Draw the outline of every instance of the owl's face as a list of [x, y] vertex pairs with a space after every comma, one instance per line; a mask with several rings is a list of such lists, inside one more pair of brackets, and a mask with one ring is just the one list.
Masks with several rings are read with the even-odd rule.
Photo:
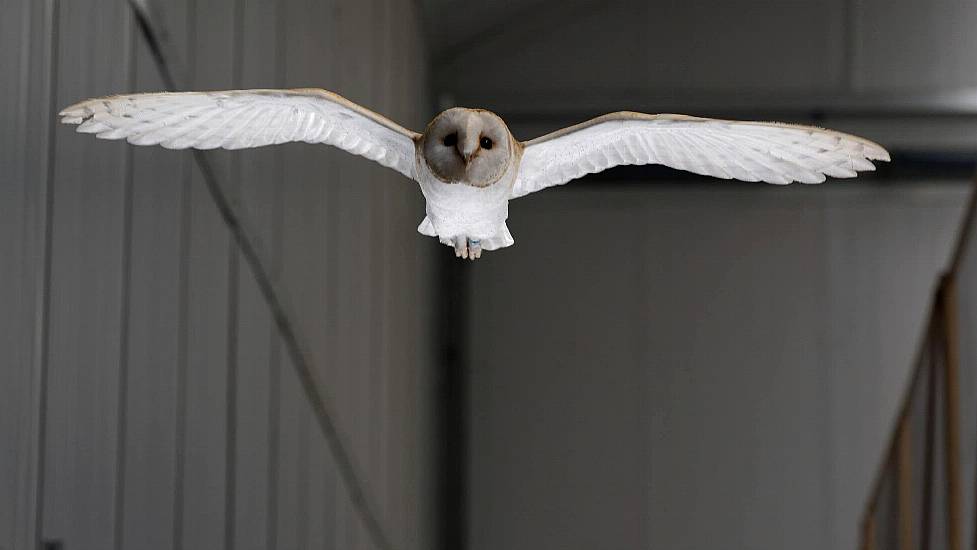
[[437, 178], [448, 183], [461, 183], [480, 188], [490, 186], [501, 178], [512, 159], [513, 140], [508, 129], [500, 117], [488, 111], [459, 108], [453, 108], [439, 114], [429, 125], [424, 134], [422, 150], [426, 163]]

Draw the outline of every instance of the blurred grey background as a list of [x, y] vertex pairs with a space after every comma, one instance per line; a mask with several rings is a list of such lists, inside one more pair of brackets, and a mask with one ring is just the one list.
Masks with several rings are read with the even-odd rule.
[[[609, 111], [622, 109], [803, 122], [858, 133], [889, 147], [894, 162], [856, 180], [782, 187], [709, 180], [655, 167], [619, 168], [511, 203], [509, 224], [517, 244], [469, 265], [414, 229], [424, 214], [418, 189], [398, 175], [338, 151], [302, 145], [212, 155], [219, 179], [254, 228], [306, 336], [367, 490], [397, 548], [538, 549], [794, 549], [855, 548], [857, 523], [909, 373], [932, 288], [949, 255], [977, 153], [977, 4], [963, 0], [459, 1], [455, 0], [143, 0], [176, 57], [169, 60], [189, 89], [324, 86], [419, 131], [438, 108], [460, 105], [495, 109], [523, 139]], [[56, 125], [56, 110], [86, 97], [164, 87], [129, 4], [122, 0], [3, 0], [0, 21], [0, 469], [0, 549], [33, 548], [37, 540], [62, 549], [372, 548], [297, 383], [250, 273], [228, 237], [189, 154], [93, 140]]]

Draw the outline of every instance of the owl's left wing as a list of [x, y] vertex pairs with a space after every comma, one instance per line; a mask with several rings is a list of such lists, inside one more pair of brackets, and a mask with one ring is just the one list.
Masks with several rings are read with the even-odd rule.
[[793, 182], [820, 183], [828, 176], [843, 178], [855, 177], [858, 171], [875, 170], [871, 160], [890, 160], [887, 151], [874, 142], [844, 133], [813, 127], [789, 124], [722, 120], [671, 114], [652, 115], [632, 112], [617, 112], [560, 130], [525, 143], [519, 171], [511, 196], [515, 198], [619, 165], [661, 164], [678, 169], [721, 178], [784, 184]]

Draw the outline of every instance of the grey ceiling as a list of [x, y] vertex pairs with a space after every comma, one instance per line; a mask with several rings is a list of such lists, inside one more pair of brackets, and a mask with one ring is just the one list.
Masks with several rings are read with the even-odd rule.
[[567, 3], [550, 0], [507, 0], [487, 2], [472, 2], [461, 0], [420, 0], [424, 14], [428, 43], [432, 56], [436, 58], [469, 45], [469, 42], [498, 30], [525, 16], [538, 14], [544, 11], [548, 4], [551, 7]]
[[887, 0], [518, 0], [487, 2], [452, 0], [418, 0], [423, 7], [432, 78], [432, 90], [442, 106], [453, 104], [490, 109], [503, 115], [513, 128], [529, 136], [603, 112], [625, 109], [649, 112], [677, 112], [735, 118], [769, 118], [818, 123], [853, 132], [875, 135], [908, 150], [974, 151], [977, 112], [977, 35], [968, 30], [977, 25], [977, 3], [956, 0], [893, 3]]

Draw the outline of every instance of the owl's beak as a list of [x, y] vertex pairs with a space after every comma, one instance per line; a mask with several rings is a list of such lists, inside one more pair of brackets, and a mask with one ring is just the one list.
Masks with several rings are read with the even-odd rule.
[[478, 143], [477, 138], [468, 138], [466, 135], [465, 139], [459, 141], [457, 148], [464, 161], [466, 166], [469, 164], [476, 154], [478, 147]]

